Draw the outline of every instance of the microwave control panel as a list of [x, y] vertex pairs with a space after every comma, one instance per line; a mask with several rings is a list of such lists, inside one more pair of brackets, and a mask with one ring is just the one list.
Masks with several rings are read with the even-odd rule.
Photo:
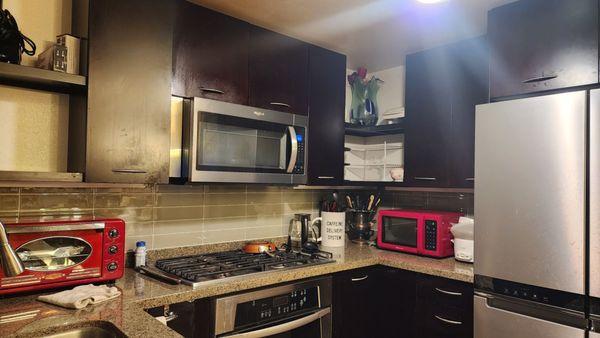
[[296, 138], [298, 146], [297, 161], [292, 173], [295, 174], [304, 174], [304, 170], [305, 146], [306, 142], [305, 141], [304, 129], [298, 128], [297, 127], [296, 134], [297, 132]]
[[282, 318], [291, 316], [297, 313], [317, 308], [319, 307], [319, 290], [317, 286], [294, 291], [287, 294], [260, 299], [238, 304], [236, 308], [235, 321], [235, 328], [237, 329], [249, 325], [254, 325], [266, 321], [271, 321]]
[[435, 251], [437, 247], [437, 222], [433, 220], [425, 220], [425, 249], [428, 250]]

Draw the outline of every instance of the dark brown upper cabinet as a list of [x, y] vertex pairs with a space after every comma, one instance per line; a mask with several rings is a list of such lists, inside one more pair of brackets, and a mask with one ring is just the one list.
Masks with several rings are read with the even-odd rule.
[[447, 47], [439, 47], [433, 49], [406, 56], [406, 81], [405, 104], [406, 111], [405, 146], [405, 170], [404, 183], [410, 186], [439, 187], [448, 186], [448, 166], [449, 154], [447, 146], [451, 140], [450, 133], [451, 123], [450, 66]]
[[172, 91], [173, 95], [185, 97], [200, 97], [248, 105], [248, 67], [249, 29], [250, 25], [244, 22], [186, 1], [182, 0], [177, 2], [176, 16], [173, 37], [173, 70]]
[[488, 17], [488, 33], [491, 49], [490, 84], [491, 98], [497, 98], [598, 83], [598, 52], [599, 4], [597, 0], [522, 0], [490, 10]]
[[345, 86], [346, 56], [338, 53], [315, 46], [310, 46], [309, 50], [310, 64], [310, 86], [309, 105], [310, 111], [308, 145], [308, 160], [307, 165], [308, 183], [314, 185], [337, 185], [343, 183], [344, 165], [344, 134]]
[[168, 0], [153, 1], [150, 7], [145, 0], [103, 0], [90, 2], [89, 29], [89, 60], [86, 167], [85, 178], [88, 182], [130, 183], [167, 183], [169, 166], [171, 74], [172, 64], [172, 2]]
[[458, 188], [472, 188], [474, 184], [475, 115], [476, 105], [489, 103], [489, 46], [485, 37], [460, 41], [449, 46], [450, 59], [452, 64], [451, 77], [451, 127], [450, 132], [448, 177], [449, 181], [449, 187]]
[[483, 37], [460, 41], [456, 43], [408, 55], [406, 59], [406, 91], [405, 166], [405, 185], [417, 187], [438, 187], [473, 188], [474, 176], [475, 109], [477, 104], [488, 103], [488, 68], [489, 52], [487, 40]]
[[307, 43], [255, 26], [250, 27], [249, 81], [249, 104], [252, 106], [304, 115], [308, 115], [309, 73], [308, 69], [309, 59], [309, 48]]

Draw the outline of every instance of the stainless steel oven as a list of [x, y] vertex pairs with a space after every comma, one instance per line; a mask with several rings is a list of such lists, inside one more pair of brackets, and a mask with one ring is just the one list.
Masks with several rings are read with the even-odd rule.
[[[182, 107], [173, 106], [174, 112], [181, 111], [181, 121], [182, 129], [172, 128], [172, 138], [171, 177], [180, 177], [189, 182], [271, 183], [292, 184], [306, 184], [306, 150], [308, 117], [304, 116], [200, 98], [180, 100]], [[181, 148], [178, 152], [178, 132], [181, 136]], [[177, 114], [172, 112], [176, 124], [178, 123]]]
[[215, 338], [256, 338], [260, 337], [281, 338], [330, 338], [332, 334], [331, 319], [331, 277], [326, 277], [308, 281], [218, 298], [215, 301], [216, 314], [214, 324]]

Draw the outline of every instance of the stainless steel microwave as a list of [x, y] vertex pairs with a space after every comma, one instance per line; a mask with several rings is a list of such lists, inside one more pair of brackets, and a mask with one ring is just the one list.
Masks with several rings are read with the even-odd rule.
[[187, 99], [173, 98], [172, 103], [171, 152], [171, 160], [170, 177], [189, 182], [269, 183], [280, 184], [306, 184], [306, 152], [308, 117], [299, 115], [200, 98]]

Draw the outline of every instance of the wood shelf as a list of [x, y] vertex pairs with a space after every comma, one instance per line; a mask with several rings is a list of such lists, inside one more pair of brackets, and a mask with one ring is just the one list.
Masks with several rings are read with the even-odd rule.
[[4, 63], [0, 62], [0, 84], [11, 86], [27, 88], [63, 93], [67, 93], [84, 92], [87, 84], [87, 79], [85, 76], [53, 71], [27, 66]]
[[384, 135], [399, 134], [404, 132], [404, 119], [400, 119], [401, 122], [396, 124], [391, 124], [375, 126], [363, 126], [346, 123], [345, 124], [346, 135], [349, 135], [363, 137], [368, 137]]
[[4, 182], [8, 181], [13, 182], [59, 182], [63, 183], [67, 182], [72, 183], [81, 183], [83, 180], [83, 173], [53, 172], [44, 172], [22, 171], [0, 171], [0, 182]]
[[50, 181], [46, 182], [40, 181], [0, 181], [0, 187], [13, 188], [89, 188], [96, 188], [100, 189], [102, 188], [111, 189], [109, 188], [118, 189], [144, 189], [148, 187], [147, 185], [143, 184], [115, 183], [99, 183], [77, 182], [64, 182]]

